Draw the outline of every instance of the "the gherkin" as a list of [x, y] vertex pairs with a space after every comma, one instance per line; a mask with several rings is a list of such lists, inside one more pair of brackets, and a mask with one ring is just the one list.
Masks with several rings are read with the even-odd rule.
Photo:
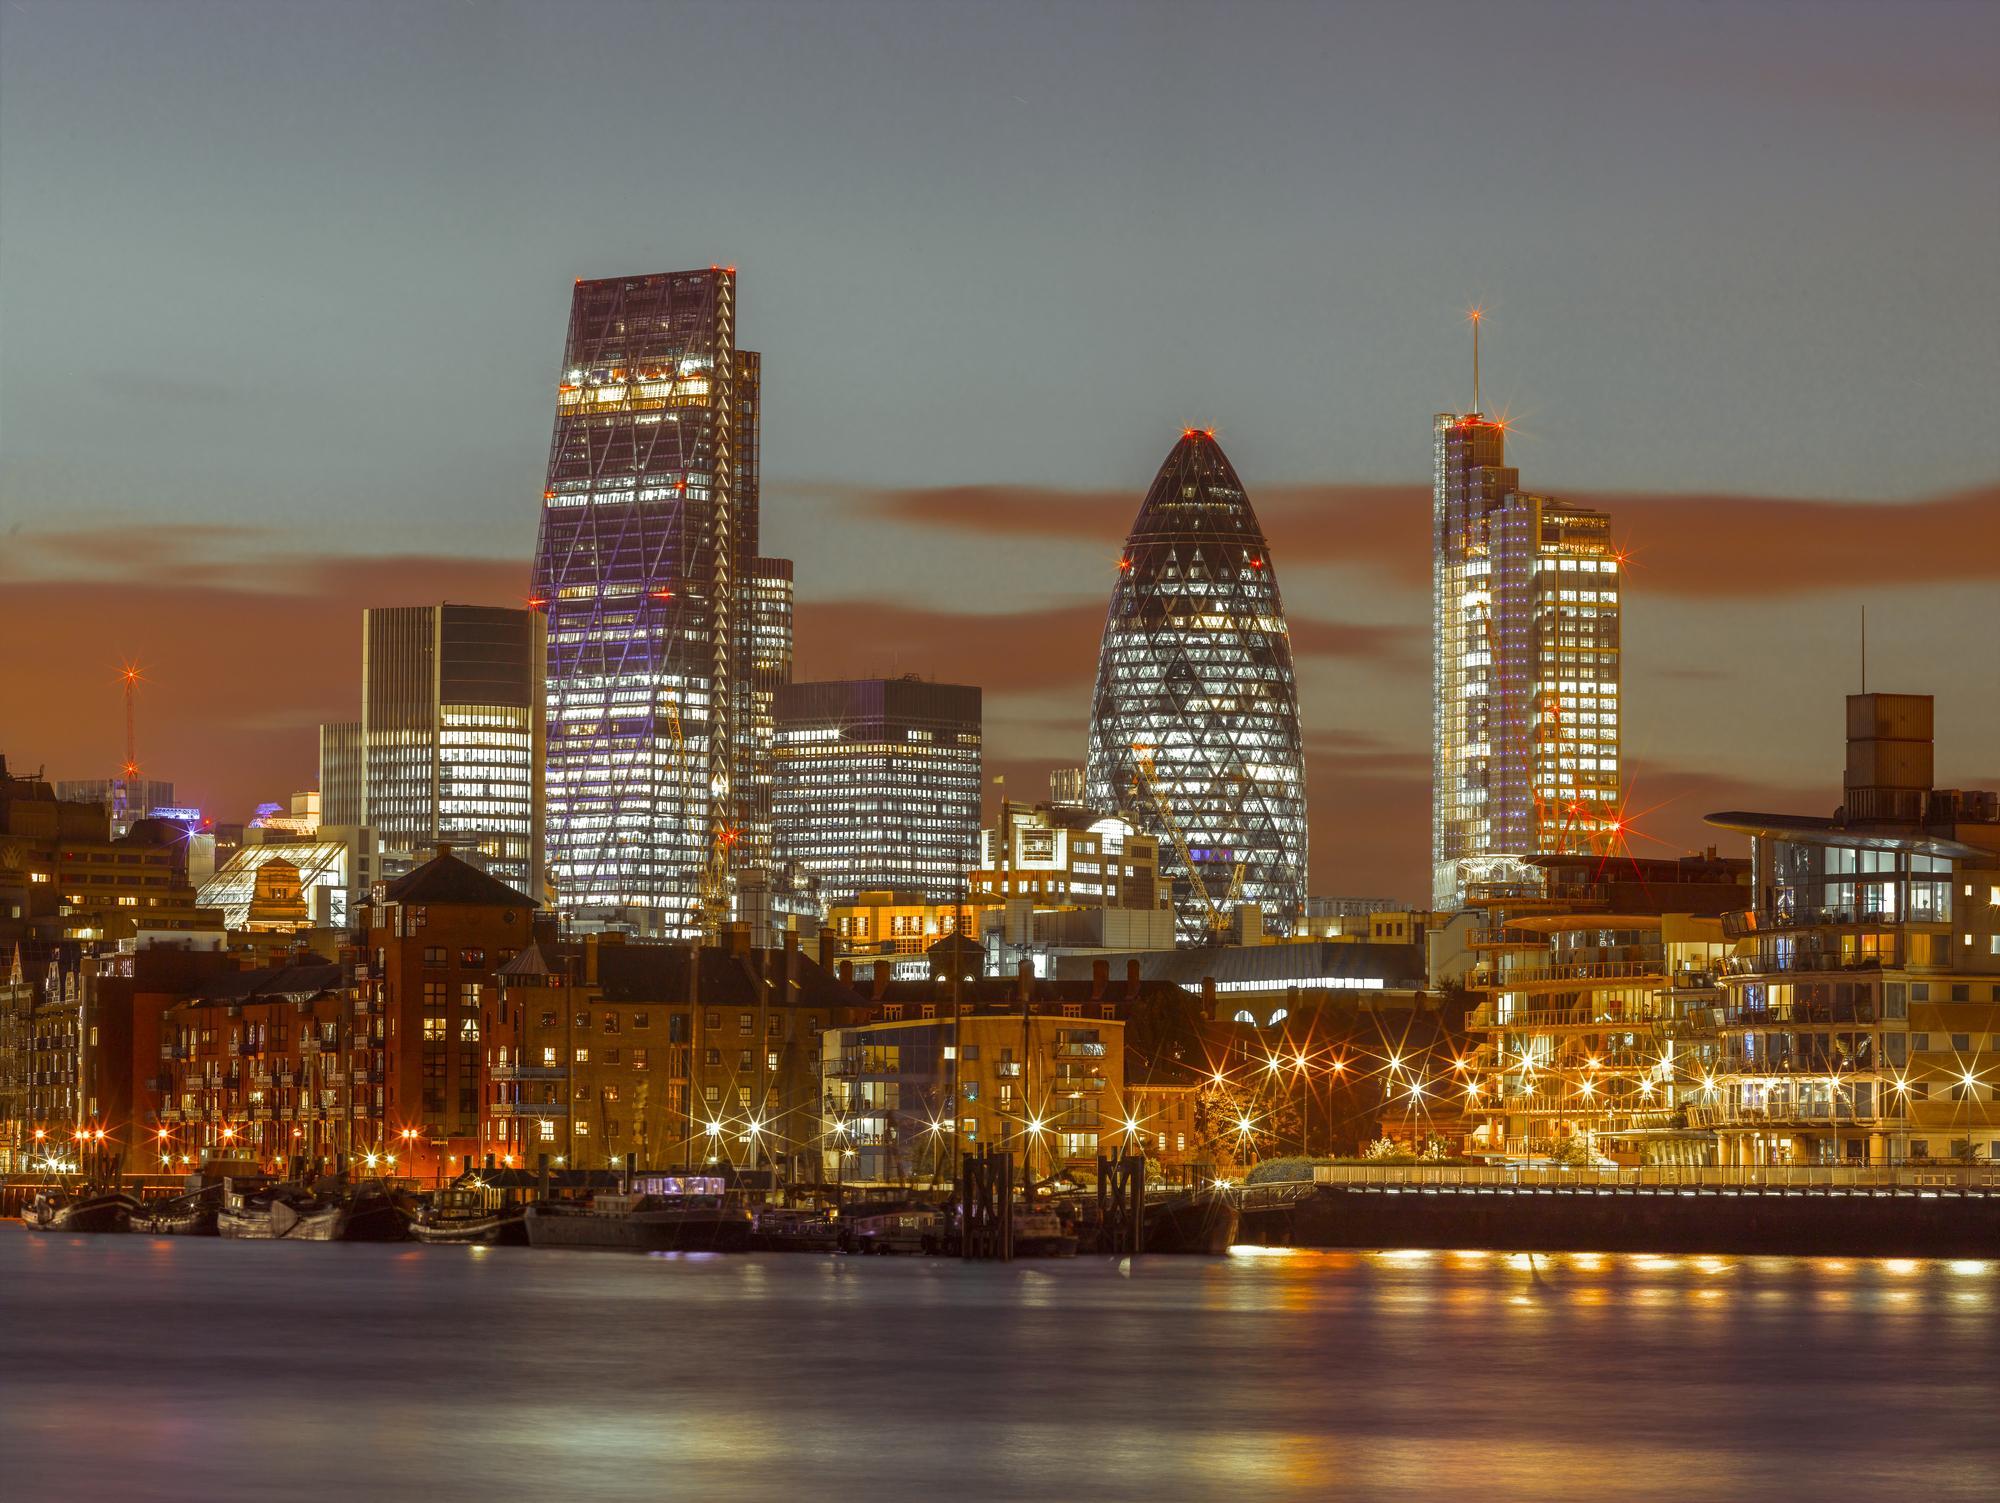
[[1239, 902], [1260, 905], [1268, 932], [1290, 933], [1305, 910], [1307, 864], [1307, 810], [1294, 663], [1280, 595], [1264, 535], [1233, 466], [1207, 430], [1187, 430], [1170, 453], [1145, 497], [1126, 544], [1104, 631], [1091, 719], [1086, 794], [1095, 806], [1116, 808], [1162, 843], [1162, 865], [1173, 881], [1178, 933], [1184, 942], [1198, 942], [1211, 932], [1211, 916]]

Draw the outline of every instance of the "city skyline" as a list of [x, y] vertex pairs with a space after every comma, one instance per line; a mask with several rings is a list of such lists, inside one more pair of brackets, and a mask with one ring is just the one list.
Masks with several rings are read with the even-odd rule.
[[[710, 194], [700, 226], [649, 209], [586, 239], [538, 210], [570, 172], [632, 173], [632, 148], [604, 144], [584, 167], [530, 144], [546, 104], [497, 120], [447, 67], [436, 91], [335, 27], [318, 40], [374, 86], [382, 124], [326, 135], [341, 102], [310, 85], [281, 92], [257, 61], [295, 38], [204, 10], [10, 12], [0, 126], [0, 173], [55, 211], [9, 225], [0, 374], [13, 420], [0, 440], [1, 614], [17, 633], [62, 618], [61, 651], [7, 670], [13, 699], [56, 707], [14, 759], [73, 779], [108, 775], [122, 746], [116, 665], [141, 660], [140, 763], [195, 801], [241, 811], [312, 780], [312, 731], [357, 691], [341, 644], [359, 607], [444, 598], [514, 606], [525, 598], [561, 286], [576, 278], [732, 260], [758, 288], [742, 339], [769, 354], [766, 546], [801, 560], [798, 677], [924, 673], [985, 687], [991, 769], [1033, 787], [1045, 768], [1079, 763], [1107, 570], [1166, 434], [1215, 426], [1285, 562], [1313, 804], [1313, 890], [1420, 897], [1428, 884], [1427, 417], [1471, 398], [1463, 304], [1488, 306], [1485, 388], [1535, 489], [1611, 513], [1629, 552], [1626, 757], [1631, 803], [1666, 854], [1711, 840], [1702, 812], [1811, 797], [1834, 696], [1859, 685], [1859, 607], [1870, 606], [1871, 683], [1947, 692], [1935, 636], [2000, 632], [2000, 455], [1979, 406], [1995, 311], [1953, 289], [1981, 285], [1997, 216], [1963, 174], [1994, 113], [1964, 36], [1970, 7], [1799, 28], [1783, 6], [1713, 17], [1703, 40], [1651, 34], [1705, 111], [1637, 66], [1616, 23], [1577, 9], [1524, 9], [1476, 66], [1504, 64], [1545, 113], [1484, 156], [1457, 60], [1426, 51], [1422, 18], [1351, 15], [1345, 51], [1324, 17], [1281, 16], [1241, 39], [1218, 40], [1199, 12], [1100, 11], [1073, 23], [1075, 67], [1097, 69], [1121, 111], [1075, 97], [1076, 73], [975, 20], [909, 40], [936, 68], [883, 72], [871, 49], [903, 10], [853, 7], [839, 28], [790, 11], [792, 44], [679, 17], [719, 65], [685, 84], [703, 98], [755, 49], [784, 87], [737, 141], [733, 176], [678, 159], [661, 181]], [[417, 60], [477, 41], [503, 75], [577, 69], [576, 32], [466, 29], [441, 16], [385, 22]], [[930, 217], [924, 193], [839, 199], [840, 168], [816, 142], [846, 133], [923, 183], [985, 173], [1001, 190], [990, 205]], [[324, 213], [373, 224], [360, 184], [331, 165], [384, 131], [408, 166], [388, 186], [408, 225], [357, 250], [292, 229]], [[1946, 695], [1945, 782], [1994, 782], [2000, 708], [1992, 694]], [[1265, 100], [1249, 119], [1195, 122], [1151, 83], [1199, 38], [1204, 79]], [[145, 311], [112, 327], [78, 280], [138, 211], [150, 254], [119, 263]], [[1435, 121], [1394, 108], [1348, 54], [1442, 67]], [[381, 397], [380, 372], [418, 368], [439, 348], [487, 378], [439, 384], [420, 408]], [[922, 110], [960, 73], [974, 83], [923, 141], [899, 143], [864, 98]], [[788, 187], [825, 232], [806, 247], [749, 182]], [[268, 122], [258, 139], [215, 145], [206, 99]], [[311, 362], [275, 361], [263, 333], [312, 317]], [[665, 23], [631, 15], [612, 73], [640, 66]], [[1184, 225], [1148, 206], [1191, 178], [1214, 211]], [[215, 151], [231, 169], [176, 197], [173, 164]], [[257, 271], [268, 262], [312, 271], [308, 300]], [[463, 174], [463, 199], [421, 192], [430, 169]], [[1601, 202], [1563, 191], [1576, 172], [1605, 185]], [[155, 59], [203, 86], [164, 92]], [[1461, 245], [1443, 206], [1483, 225]], [[1049, 212], [1022, 229], [1023, 192]], [[1886, 212], [1854, 219], [1858, 191]]]

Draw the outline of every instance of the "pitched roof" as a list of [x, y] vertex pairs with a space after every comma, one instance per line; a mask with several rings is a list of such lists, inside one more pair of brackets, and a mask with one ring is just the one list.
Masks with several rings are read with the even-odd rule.
[[565, 973], [565, 958], [559, 950], [552, 955], [537, 941], [521, 951], [499, 968], [496, 974], [502, 977], [519, 978], [560, 976]]
[[[804, 954], [793, 955], [792, 985], [784, 986], [786, 956], [782, 950], [761, 949], [747, 955], [716, 947], [699, 948], [699, 1000], [704, 1004], [753, 1006], [760, 1000], [759, 968], [771, 984], [766, 1002], [778, 1006], [863, 1007], [867, 1001]], [[694, 946], [647, 943], [599, 947], [597, 958], [598, 982], [606, 1000], [684, 1003], [688, 997], [688, 970]]]
[[206, 980], [188, 998], [191, 1005], [237, 1004], [310, 998], [341, 988], [346, 978], [342, 965], [309, 955], [296, 962], [253, 970], [224, 972]]
[[539, 906], [537, 901], [451, 854], [448, 849], [406, 875], [386, 885], [384, 900], [396, 902], [533, 909]]

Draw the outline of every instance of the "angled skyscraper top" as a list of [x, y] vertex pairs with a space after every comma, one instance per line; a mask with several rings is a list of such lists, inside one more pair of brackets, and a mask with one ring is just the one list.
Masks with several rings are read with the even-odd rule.
[[1220, 930], [1234, 904], [1257, 904], [1272, 932], [1288, 933], [1305, 908], [1307, 866], [1307, 809], [1295, 675], [1288, 631], [1267, 542], [1238, 477], [1210, 431], [1189, 429], [1174, 446], [1145, 497], [1126, 544], [1104, 631], [1090, 727], [1086, 796], [1098, 807], [1117, 810], [1162, 843], [1162, 872], [1173, 883], [1178, 933], [1194, 943]]
[[711, 269], [578, 282], [574, 289], [544, 500], [532, 599], [548, 613], [548, 852], [560, 907], [575, 919], [652, 935], [695, 937], [724, 917], [740, 853], [769, 852], [768, 815], [769, 679], [789, 674], [789, 567], [758, 557], [759, 359], [735, 346], [736, 278], [733, 269]]
[[1616, 846], [1620, 835], [1620, 558], [1611, 545], [1606, 514], [1521, 491], [1518, 471], [1505, 465], [1505, 424], [1474, 413], [1437, 415], [1434, 425], [1433, 582], [1434, 667], [1432, 905], [1444, 911], [1462, 906], [1474, 886], [1518, 878], [1518, 861], [1531, 855], [1584, 853]]

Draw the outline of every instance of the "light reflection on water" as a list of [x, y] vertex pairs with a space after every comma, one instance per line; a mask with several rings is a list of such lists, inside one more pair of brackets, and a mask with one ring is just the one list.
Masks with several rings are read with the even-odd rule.
[[1454, 1498], [1564, 1500], [1992, 1496], [2000, 1445], [1990, 1421], [2000, 1269], [1993, 1262], [1240, 1250], [1223, 1259], [1093, 1260], [970, 1267], [946, 1260], [641, 1257], [507, 1250], [299, 1246], [140, 1238], [43, 1238], [0, 1224], [0, 1459], [7, 1498], [252, 1499], [470, 1498], [969, 1499]]

